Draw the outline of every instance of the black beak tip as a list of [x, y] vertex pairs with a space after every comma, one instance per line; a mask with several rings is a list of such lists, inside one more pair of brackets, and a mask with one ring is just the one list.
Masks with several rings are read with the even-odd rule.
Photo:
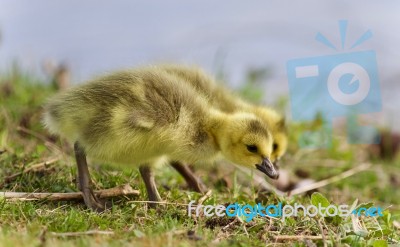
[[257, 165], [255, 165], [257, 169], [265, 174], [272, 179], [276, 180], [277, 179], [279, 178], [279, 172], [275, 169], [271, 169], [263, 165], [255, 164]]
[[279, 180], [279, 173], [277, 173], [279, 172], [275, 173], [275, 175], [270, 178], [277, 180], [278, 178]]

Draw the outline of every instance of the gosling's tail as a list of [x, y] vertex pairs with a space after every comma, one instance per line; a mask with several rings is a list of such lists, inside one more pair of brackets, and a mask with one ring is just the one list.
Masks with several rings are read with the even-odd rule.
[[58, 135], [67, 139], [73, 142], [79, 139], [80, 131], [82, 127], [86, 125], [87, 119], [92, 115], [88, 112], [82, 112], [78, 111], [76, 105], [66, 102], [60, 103], [57, 99], [53, 99], [46, 104], [44, 108], [44, 112], [42, 120], [44, 126], [48, 129], [50, 133]]

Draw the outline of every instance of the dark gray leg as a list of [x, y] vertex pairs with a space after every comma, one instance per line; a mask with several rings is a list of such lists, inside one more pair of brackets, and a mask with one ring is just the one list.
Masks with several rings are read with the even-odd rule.
[[[141, 165], [139, 168], [140, 173], [145, 184], [148, 196], [148, 200], [150, 201], [154, 201], [156, 202], [161, 201], [161, 198], [157, 189], [155, 182], [154, 175], [152, 171], [150, 166], [146, 165]], [[148, 203], [148, 206], [153, 208], [157, 206], [157, 203]]]
[[189, 188], [194, 191], [201, 193], [205, 193], [207, 190], [206, 186], [204, 184], [199, 177], [196, 176], [190, 168], [186, 165], [179, 162], [173, 161], [175, 162], [171, 162], [171, 166], [174, 168], [182, 175], [186, 182]]
[[101, 212], [105, 210], [105, 206], [103, 202], [102, 204], [99, 199], [95, 196], [91, 188], [91, 181], [86, 159], [86, 155], [84, 150], [77, 141], [74, 145], [75, 156], [77, 164], [78, 170], [78, 175], [79, 189], [81, 190], [86, 206], [98, 212]]

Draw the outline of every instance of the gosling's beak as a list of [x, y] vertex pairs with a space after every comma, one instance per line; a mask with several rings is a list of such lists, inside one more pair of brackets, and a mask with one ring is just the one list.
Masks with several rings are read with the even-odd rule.
[[262, 165], [257, 164], [255, 165], [257, 169], [264, 173], [268, 176], [273, 179], [278, 179], [279, 177], [279, 173], [277, 169], [276, 169], [274, 165], [268, 158], [264, 158], [261, 164]]

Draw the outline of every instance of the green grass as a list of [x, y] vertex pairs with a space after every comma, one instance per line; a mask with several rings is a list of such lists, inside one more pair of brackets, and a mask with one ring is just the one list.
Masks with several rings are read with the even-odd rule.
[[[312, 244], [334, 246], [382, 246], [399, 243], [400, 190], [396, 190], [400, 173], [400, 161], [370, 161], [366, 147], [347, 145], [340, 136], [334, 140], [332, 147], [326, 150], [307, 151], [297, 146], [298, 135], [310, 126], [290, 124], [291, 143], [288, 154], [282, 162], [282, 167], [288, 174], [294, 184], [304, 180], [294, 175], [300, 171], [314, 181], [332, 177], [365, 162], [374, 163], [371, 169], [320, 188], [319, 192], [333, 204], [352, 204], [358, 198], [358, 204], [371, 202], [385, 209], [383, 218], [360, 218], [366, 231], [356, 231], [350, 218], [316, 217], [312, 218], [301, 215], [283, 220], [258, 217], [247, 223], [243, 219], [210, 217], [193, 218], [188, 216], [186, 204], [193, 200], [198, 200], [202, 195], [185, 189], [184, 180], [168, 166], [157, 169], [157, 180], [162, 198], [169, 203], [160, 205], [157, 209], [148, 209], [145, 203], [146, 197], [145, 189], [136, 169], [121, 169], [106, 165], [91, 164], [91, 171], [96, 189], [108, 188], [128, 183], [134, 188], [140, 190], [140, 196], [113, 198], [111, 210], [98, 214], [86, 209], [82, 202], [70, 201], [56, 203], [48, 201], [7, 201], [0, 198], [0, 246], [184, 246], [250, 246], [281, 245], [312, 246]], [[6, 151], [0, 155], [0, 190], [20, 192], [68, 192], [77, 191], [75, 183], [76, 169], [70, 144], [51, 136], [40, 125], [41, 106], [46, 98], [56, 92], [54, 88], [15, 69], [11, 74], [0, 76], [0, 151]], [[210, 205], [233, 203], [252, 204], [259, 202], [264, 204], [277, 203], [289, 204], [300, 203], [311, 205], [310, 195], [280, 196], [260, 190], [260, 185], [252, 180], [252, 175], [245, 175], [224, 162], [211, 167], [197, 170], [213, 193], [203, 204]], [[276, 240], [277, 236], [288, 235], [321, 236], [321, 229], [325, 236], [325, 240]], [[60, 160], [38, 171], [23, 172], [26, 168], [60, 155]], [[113, 235], [86, 235], [66, 237], [62, 233], [91, 231], [111, 231]], [[3, 179], [19, 172], [23, 173], [8, 181]]]

